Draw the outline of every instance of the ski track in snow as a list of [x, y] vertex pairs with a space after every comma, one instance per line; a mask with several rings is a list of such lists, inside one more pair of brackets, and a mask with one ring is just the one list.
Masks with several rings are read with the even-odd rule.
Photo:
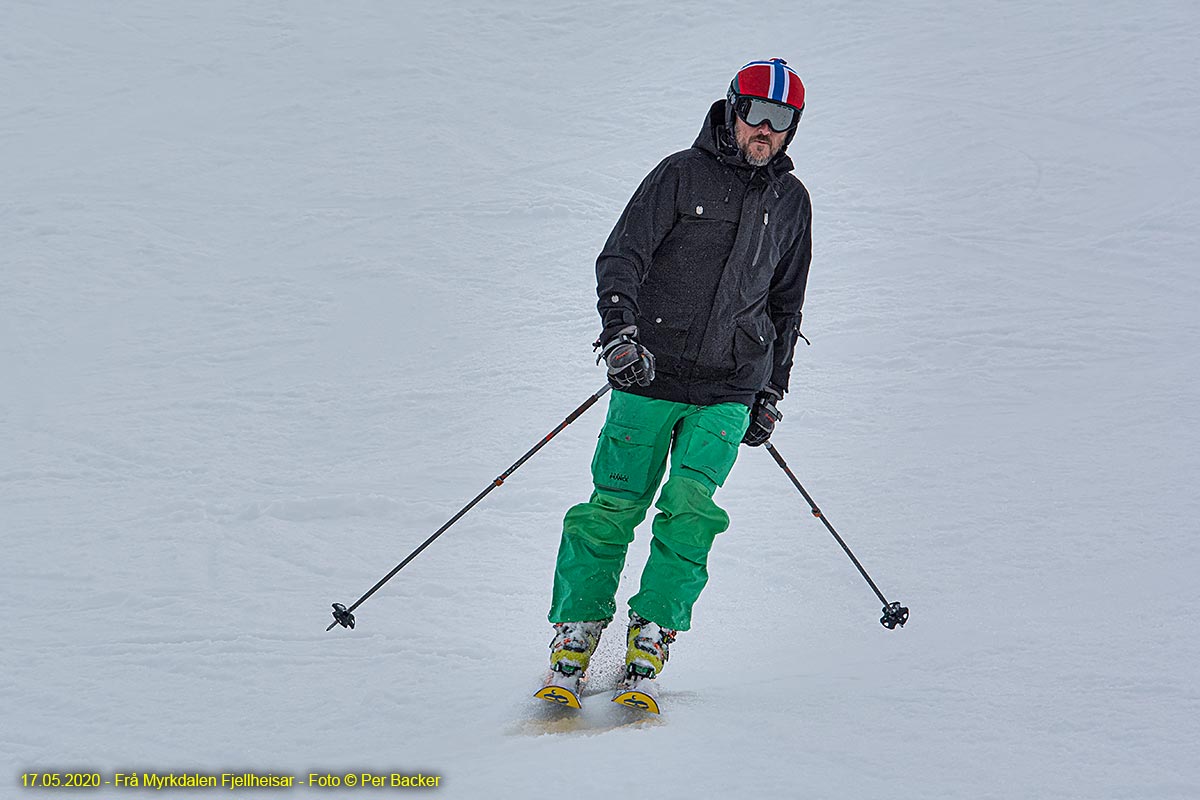
[[[440, 773], [445, 797], [526, 796], [569, 784], [573, 797], [608, 797], [652, 783], [655, 797], [1186, 798], [1200, 797], [1197, 660], [1190, 587], [1200, 563], [1197, 496], [1200, 171], [1192, 155], [1200, 108], [1200, 15], [1187, 3], [770, 4], [741, 12], [683, 4], [520, 4], [204, 6], [136, 1], [104, 9], [63, 2], [9, 2], [0, 65], [7, 100], [0, 107], [0, 595], [11, 620], [0, 658], [4, 796], [27, 770], [398, 771]], [[882, 630], [874, 596], [765, 453], [746, 449], [720, 498], [734, 522], [711, 554], [711, 583], [663, 678], [662, 718], [634, 718], [595, 692], [575, 717], [529, 699], [544, 669], [550, 583], [562, 512], [589, 493], [588, 466], [604, 403], [576, 422], [359, 610], [357, 630], [325, 632], [331, 601], [352, 602], [603, 383], [592, 361], [595, 255], [636, 184], [660, 158], [691, 143], [708, 105], [744, 61], [786, 56], [808, 85], [808, 110], [790, 151], [814, 199], [815, 254], [801, 351], [775, 443], [885, 593], [913, 610], [906, 630]], [[597, 655], [599, 688], [621, 662], [620, 625], [611, 627]], [[631, 548], [619, 601], [634, 592], [649, 530]], [[343, 796], [301, 786], [294, 796]]]

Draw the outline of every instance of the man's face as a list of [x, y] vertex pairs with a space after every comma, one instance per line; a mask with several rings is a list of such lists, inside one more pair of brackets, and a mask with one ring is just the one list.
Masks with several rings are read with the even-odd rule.
[[765, 121], [758, 126], [751, 126], [738, 116], [734, 115], [735, 140], [745, 160], [753, 166], [760, 167], [765, 165], [782, 149], [787, 132], [774, 132]]

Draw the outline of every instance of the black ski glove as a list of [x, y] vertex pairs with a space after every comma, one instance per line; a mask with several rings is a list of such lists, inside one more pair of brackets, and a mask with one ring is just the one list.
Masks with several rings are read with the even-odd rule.
[[783, 396], [769, 388], [758, 393], [753, 406], [750, 410], [750, 424], [742, 440], [746, 444], [753, 447], [759, 446], [767, 442], [774, 430], [775, 426], [783, 417], [782, 413], [777, 409], [776, 404]]
[[[655, 359], [652, 353], [637, 341], [637, 326], [629, 326], [617, 332], [601, 349], [597, 362], [604, 360], [608, 369], [609, 382], [616, 388], [627, 388], [633, 385], [648, 386], [655, 377]], [[601, 347], [598, 341], [595, 346]]]

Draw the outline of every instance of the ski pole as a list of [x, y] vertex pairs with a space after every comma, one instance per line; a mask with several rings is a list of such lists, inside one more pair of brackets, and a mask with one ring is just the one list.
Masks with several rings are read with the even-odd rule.
[[774, 446], [768, 440], [765, 444], [767, 450], [807, 501], [811, 508], [812, 514], [821, 521], [838, 542], [879, 599], [883, 604], [883, 615], [880, 620], [881, 624], [890, 629], [894, 629], [898, 626], [903, 627], [909, 617], [909, 609], [896, 602], [889, 603], [842, 538], [828, 521]]
[[603, 396], [612, 387], [607, 383], [593, 394], [503, 473], [492, 481], [486, 488], [399, 563], [385, 576], [349, 607], [339, 603], [332, 604], [334, 621], [327, 628], [327, 632], [339, 624], [352, 630], [355, 626], [355, 619], [352, 612], [356, 609], [471, 509], [495, 488], [502, 485], [504, 481], [554, 437], [585, 412]]

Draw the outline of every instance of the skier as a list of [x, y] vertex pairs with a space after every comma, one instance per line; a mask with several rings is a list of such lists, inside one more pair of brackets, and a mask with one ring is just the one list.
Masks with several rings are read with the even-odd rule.
[[776, 406], [788, 389], [811, 256], [810, 199], [786, 152], [804, 109], [804, 87], [798, 75], [780, 58], [746, 64], [732, 79], [725, 99], [714, 102], [692, 147], [667, 157], [644, 179], [623, 212], [597, 260], [597, 290], [603, 330], [596, 344], [614, 390], [592, 464], [593, 494], [566, 512], [556, 566], [549, 619], [556, 629], [551, 645], [552, 681], [581, 677], [616, 609], [615, 594], [634, 529], [645, 517], [670, 461], [669, 475], [658, 497], [650, 554], [641, 575], [640, 591], [630, 599], [625, 664], [627, 684], [652, 679], [662, 671], [677, 633], [691, 628], [692, 608], [708, 579], [706, 560], [715, 537], [729, 527], [729, 517], [712, 499], [734, 465], [740, 442], [754, 447], [765, 443], [782, 416]]

